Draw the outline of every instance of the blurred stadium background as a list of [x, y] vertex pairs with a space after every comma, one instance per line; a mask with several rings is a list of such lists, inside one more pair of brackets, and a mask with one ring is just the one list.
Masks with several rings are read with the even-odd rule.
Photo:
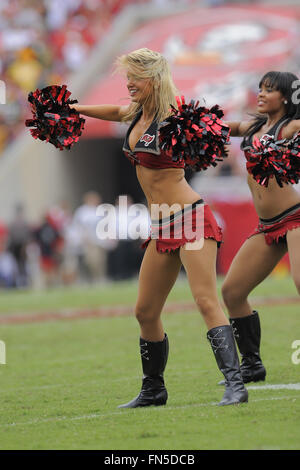
[[[108, 103], [123, 104], [128, 101], [126, 85], [122, 77], [112, 74], [114, 59], [120, 54], [142, 47], [158, 50], [168, 58], [177, 87], [186, 99], [197, 98], [209, 104], [218, 103], [225, 110], [225, 120], [247, 119], [247, 113], [255, 110], [258, 81], [265, 72], [271, 70], [291, 71], [299, 75], [300, 1], [154, 0], [0, 0], [0, 74], [6, 90], [5, 103], [0, 104], [0, 288], [43, 288], [48, 286], [85, 284], [136, 277], [141, 258], [140, 240], [100, 244], [95, 233], [96, 222], [95, 209], [100, 202], [115, 204], [119, 195], [128, 195], [132, 203], [144, 202], [134, 171], [122, 154], [122, 140], [127, 126], [87, 118], [84, 131], [78, 144], [69, 151], [60, 152], [52, 146], [33, 139], [23, 123], [30, 114], [27, 98], [28, 92], [53, 84], [67, 84], [73, 98], [84, 104]], [[256, 216], [246, 182], [245, 162], [239, 147], [240, 140], [233, 138], [228, 160], [215, 168], [199, 174], [186, 173], [188, 180], [211, 206], [224, 231], [225, 243], [218, 253], [218, 273], [224, 276], [234, 255], [256, 222]], [[289, 265], [287, 256], [274, 271], [276, 276], [288, 275]], [[239, 232], [235, 234], [235, 220], [239, 220]]]

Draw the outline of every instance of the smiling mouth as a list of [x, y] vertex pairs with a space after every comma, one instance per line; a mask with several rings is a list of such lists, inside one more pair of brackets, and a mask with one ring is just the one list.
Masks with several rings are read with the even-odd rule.
[[134, 96], [138, 91], [137, 89], [130, 89], [129, 92], [130, 96]]

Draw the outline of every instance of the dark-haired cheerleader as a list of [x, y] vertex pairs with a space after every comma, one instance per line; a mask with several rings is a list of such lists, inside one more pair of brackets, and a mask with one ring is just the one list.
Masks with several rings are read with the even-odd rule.
[[[189, 185], [184, 176], [185, 158], [172, 158], [172, 154], [160, 146], [160, 135], [159, 131], [161, 123], [170, 116], [170, 103], [176, 108], [176, 90], [171, 77], [167, 61], [161, 54], [144, 48], [119, 58], [118, 64], [127, 75], [127, 86], [131, 100], [130, 106], [104, 105], [94, 105], [90, 106], [78, 105], [73, 106], [79, 113], [92, 117], [105, 120], [131, 122], [125, 140], [123, 149], [127, 158], [135, 166], [138, 179], [147, 199], [152, 219], [152, 234], [145, 244], [146, 250], [140, 270], [138, 298], [135, 311], [140, 327], [140, 352], [143, 370], [143, 379], [141, 391], [138, 396], [121, 407], [132, 408], [154, 405], [165, 405], [168, 396], [163, 376], [168, 356], [168, 339], [161, 321], [161, 313], [167, 297], [175, 282], [182, 263], [186, 271], [190, 286], [197, 306], [202, 314], [208, 328], [207, 336], [214, 352], [217, 363], [226, 380], [225, 393], [220, 405], [229, 405], [248, 401], [248, 393], [242, 381], [232, 328], [221, 307], [216, 290], [216, 265], [217, 243], [221, 241], [221, 232], [209, 207]], [[208, 117], [201, 129], [195, 125], [187, 137], [187, 141], [194, 131], [208, 135], [211, 121]], [[165, 207], [160, 212], [160, 216], [153, 217], [153, 207]], [[215, 132], [223, 127], [216, 123]], [[183, 226], [189, 230], [180, 235]], [[193, 112], [193, 105], [187, 110]], [[197, 227], [197, 215], [200, 222]], [[203, 226], [202, 234], [199, 226]]]
[[[225, 279], [222, 289], [224, 301], [228, 309], [231, 322], [242, 358], [241, 369], [244, 382], [265, 380], [266, 372], [260, 357], [260, 323], [258, 313], [252, 309], [247, 299], [252, 290], [268, 276], [287, 251], [289, 254], [292, 278], [300, 294], [300, 195], [295, 188], [285, 180], [285, 168], [289, 167], [279, 158], [279, 166], [283, 162], [283, 171], [277, 164], [279, 184], [276, 178], [269, 178], [266, 185], [259, 184], [257, 180], [264, 181], [266, 174], [262, 175], [258, 174], [253, 179], [253, 174], [248, 176], [248, 182], [259, 219], [258, 226], [241, 247], [234, 259]], [[300, 130], [300, 106], [296, 101], [297, 97], [296, 88], [299, 79], [293, 74], [285, 72], [269, 72], [260, 80], [257, 102], [258, 115], [250, 122], [227, 122], [231, 130], [231, 136], [243, 136], [242, 148], [249, 164], [254, 148], [256, 138], [261, 139], [262, 145], [271, 137], [273, 141], [279, 141], [283, 139], [292, 139]], [[297, 182], [297, 178], [289, 182]]]

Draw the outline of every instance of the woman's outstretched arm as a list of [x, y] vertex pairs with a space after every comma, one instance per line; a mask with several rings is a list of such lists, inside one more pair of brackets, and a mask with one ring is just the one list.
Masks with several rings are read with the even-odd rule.
[[225, 120], [225, 124], [230, 127], [231, 131], [230, 135], [233, 137], [243, 137], [246, 133], [250, 127], [253, 123], [253, 121], [232, 122], [226, 122]]
[[105, 105], [87, 105], [73, 104], [69, 107], [73, 108], [81, 114], [90, 117], [104, 120], [113, 121], [121, 121], [128, 110], [128, 106], [109, 105], [103, 104]]

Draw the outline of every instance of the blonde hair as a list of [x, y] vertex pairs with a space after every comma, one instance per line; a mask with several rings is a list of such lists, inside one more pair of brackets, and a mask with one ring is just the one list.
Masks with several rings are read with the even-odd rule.
[[[116, 65], [118, 71], [126, 72], [131, 74], [138, 79], [153, 79], [153, 89], [149, 94], [147, 100], [154, 110], [157, 122], [160, 122], [170, 115], [170, 105], [177, 107], [175, 98], [178, 92], [173, 81], [167, 60], [159, 53], [146, 48], [142, 48], [117, 58]], [[123, 119], [125, 121], [131, 121], [142, 108], [139, 103], [131, 103], [127, 112]]]

